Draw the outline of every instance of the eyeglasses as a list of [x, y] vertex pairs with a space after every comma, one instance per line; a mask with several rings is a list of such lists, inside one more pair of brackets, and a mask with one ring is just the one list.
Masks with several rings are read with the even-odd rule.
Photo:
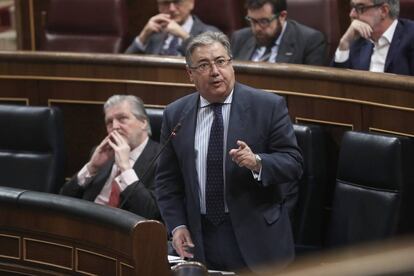
[[251, 25], [256, 25], [257, 23], [260, 27], [264, 28], [268, 27], [271, 23], [271, 22], [277, 18], [278, 18], [279, 14], [278, 12], [277, 14], [276, 14], [269, 18], [265, 18], [255, 19], [251, 17], [247, 16], [245, 16], [245, 20]]
[[157, 1], [158, 5], [163, 6], [170, 6], [170, 4], [173, 4], [177, 6], [178, 5], [183, 4], [181, 3], [185, 0], [159, 0]]
[[367, 5], [359, 4], [352, 4], [351, 2], [351, 10], [354, 8], [357, 14], [362, 14], [366, 12], [368, 10], [372, 8], [374, 8], [382, 6], [384, 3], [375, 4], [366, 6]]
[[217, 60], [206, 62], [208, 61], [203, 62], [196, 66], [187, 66], [191, 69], [198, 71], [199, 73], [203, 73], [208, 71], [212, 69], [213, 65], [216, 65], [216, 67], [221, 68], [223, 68], [227, 66], [232, 60], [232, 58], [227, 59], [223, 58], [222, 58], [215, 59]]

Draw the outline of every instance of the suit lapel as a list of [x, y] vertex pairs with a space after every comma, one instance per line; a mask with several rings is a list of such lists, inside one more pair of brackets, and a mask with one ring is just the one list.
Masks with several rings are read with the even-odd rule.
[[276, 62], [281, 63], [289, 63], [291, 60], [295, 52], [295, 41], [294, 34], [292, 27], [288, 20], [286, 23], [286, 28], [280, 43], [276, 59]]
[[138, 172], [137, 173], [138, 178], [142, 181], [146, 179], [142, 179], [143, 175], [148, 168], [149, 163], [152, 161], [153, 156], [154, 155], [150, 154], [152, 145], [153, 143], [151, 139], [149, 139], [148, 142], [143, 151], [139, 157], [135, 162], [133, 166], [134, 171]]
[[387, 55], [385, 64], [384, 68], [384, 72], [388, 72], [388, 69], [395, 56], [398, 52], [398, 49], [402, 38], [403, 32], [403, 27], [401, 22], [399, 21], [396, 27], [392, 41]]
[[250, 36], [248, 40], [246, 41], [245, 45], [241, 48], [240, 53], [240, 59], [243, 60], [250, 60], [256, 47], [256, 44], [254, 36]]

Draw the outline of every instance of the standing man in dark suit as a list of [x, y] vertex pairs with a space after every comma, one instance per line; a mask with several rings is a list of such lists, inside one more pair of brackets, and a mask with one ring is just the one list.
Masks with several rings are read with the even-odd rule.
[[235, 60], [244, 60], [301, 64], [316, 65], [321, 65], [325, 64], [326, 58], [326, 44], [325, 39], [322, 33], [292, 20], [287, 19], [288, 14], [286, 0], [246, 0], [247, 15], [245, 19], [249, 22], [250, 27], [239, 30], [233, 33], [231, 41], [233, 56]]
[[347, 30], [341, 39], [332, 64], [334, 67], [367, 70], [374, 72], [386, 72], [405, 75], [414, 75], [414, 22], [406, 19], [398, 19], [399, 13], [399, 0], [351, 0], [351, 6], [350, 17], [352, 22]]
[[[155, 167], [148, 168], [149, 163], [157, 153], [159, 145], [150, 139], [151, 130], [148, 118], [142, 100], [132, 95], [114, 95], [108, 99], [104, 106], [105, 122], [108, 135], [102, 141], [94, 151], [90, 160], [73, 178], [62, 187], [61, 194], [85, 199], [100, 204], [118, 208], [127, 195], [131, 194], [122, 208], [149, 219], [161, 219], [154, 195], [154, 177]], [[140, 178], [147, 169], [149, 170], [144, 179]]]
[[156, 195], [162, 216], [173, 238], [173, 246], [180, 256], [192, 258], [206, 263], [209, 268], [223, 270], [255, 269], [262, 264], [273, 262], [289, 262], [294, 256], [294, 249], [288, 211], [284, 203], [297, 192], [297, 182], [302, 172], [302, 158], [296, 140], [285, 102], [282, 97], [235, 82], [230, 45], [226, 36], [222, 33], [206, 32], [192, 39], [189, 44], [186, 55], [187, 71], [198, 92], [186, 96], [167, 106], [164, 112], [161, 140], [165, 141], [175, 126], [181, 123], [181, 130], [161, 155], [156, 174]]
[[125, 53], [129, 54], [138, 53], [168, 55], [174, 55], [183, 56], [188, 38], [209, 30], [212, 31], [219, 31], [215, 27], [205, 24], [197, 17], [191, 14], [194, 7], [194, 0], [157, 0], [159, 13], [150, 19], [141, 32], [127, 49]]

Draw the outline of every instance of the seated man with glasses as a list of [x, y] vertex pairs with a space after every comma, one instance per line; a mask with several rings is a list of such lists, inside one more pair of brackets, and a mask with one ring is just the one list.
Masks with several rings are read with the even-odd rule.
[[124, 53], [131, 54], [137, 53], [152, 54], [182, 56], [184, 55], [185, 45], [189, 37], [199, 34], [206, 31], [219, 31], [216, 27], [204, 23], [197, 17], [191, 14], [194, 7], [194, 0], [156, 0], [158, 5], [159, 14], [151, 17], [141, 32], [127, 49]]
[[386, 72], [405, 75], [414, 75], [414, 22], [406, 19], [398, 19], [400, 7], [399, 6], [399, 0], [351, 0], [351, 6], [350, 17], [352, 21], [350, 25], [340, 41], [333, 61], [332, 66], [336, 67], [362, 70], [366, 70], [374, 72]]
[[237, 60], [245, 60], [290, 63], [316, 65], [323, 65], [326, 61], [326, 44], [325, 39], [322, 33], [318, 31], [303, 25], [293, 20], [287, 20], [288, 13], [286, 0], [246, 0], [247, 15], [246, 19], [251, 26], [234, 32], [231, 42], [233, 57]]

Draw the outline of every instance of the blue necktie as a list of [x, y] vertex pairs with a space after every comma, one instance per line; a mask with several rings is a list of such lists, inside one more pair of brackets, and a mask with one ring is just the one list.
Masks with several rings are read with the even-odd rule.
[[179, 44], [178, 46], [179, 38], [176, 36], [174, 36], [169, 45], [168, 48], [163, 50], [162, 54], [166, 55], [170, 55], [175, 56], [180, 55], [178, 51]]
[[208, 147], [207, 158], [206, 196], [206, 217], [213, 225], [219, 225], [224, 219], [225, 214], [224, 203], [224, 187], [223, 164], [223, 129], [222, 104], [215, 103], [209, 106], [213, 109], [214, 117], [211, 129]]

